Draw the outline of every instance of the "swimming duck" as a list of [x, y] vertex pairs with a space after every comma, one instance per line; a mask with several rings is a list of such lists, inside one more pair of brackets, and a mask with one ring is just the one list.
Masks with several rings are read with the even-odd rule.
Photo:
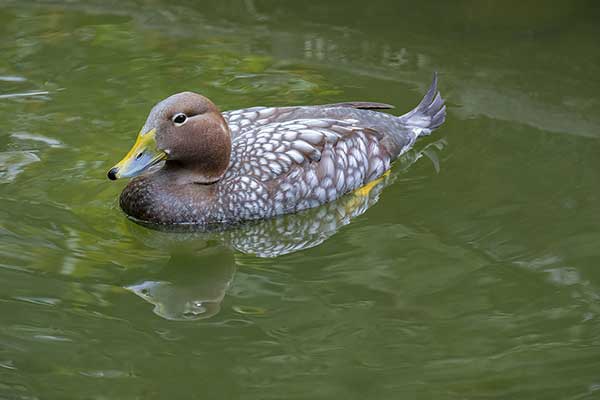
[[[383, 176], [397, 157], [409, 150], [420, 136], [428, 135], [445, 121], [445, 104], [437, 88], [437, 74], [423, 99], [414, 109], [399, 117], [377, 111], [393, 107], [383, 103], [355, 102], [310, 106], [273, 107], [255, 107], [221, 113], [208, 98], [192, 92], [182, 92], [169, 97], [154, 106], [129, 153], [107, 173], [110, 180], [134, 177], [120, 195], [120, 207], [133, 219], [152, 224], [188, 224], [214, 226], [224, 226], [250, 220], [264, 219], [321, 205], [362, 187]], [[152, 167], [161, 162], [162, 168]]]

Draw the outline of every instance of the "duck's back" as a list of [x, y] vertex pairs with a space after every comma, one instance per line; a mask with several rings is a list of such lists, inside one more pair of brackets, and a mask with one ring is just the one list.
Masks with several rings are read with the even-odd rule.
[[222, 213], [232, 220], [260, 219], [317, 206], [333, 200], [362, 186], [382, 176], [390, 167], [391, 162], [401, 154], [410, 149], [419, 136], [428, 134], [444, 122], [445, 108], [435, 80], [421, 103], [412, 111], [400, 117], [371, 110], [389, 106], [377, 103], [346, 103], [318, 106], [271, 108], [261, 107], [224, 113], [234, 137], [231, 161], [228, 171], [219, 186], [219, 199], [224, 208]]

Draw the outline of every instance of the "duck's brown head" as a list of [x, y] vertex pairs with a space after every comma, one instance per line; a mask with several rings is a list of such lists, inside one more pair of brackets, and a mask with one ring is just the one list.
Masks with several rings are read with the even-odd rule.
[[155, 105], [151, 111], [134, 145], [127, 155], [108, 172], [108, 178], [112, 180], [137, 176], [162, 160], [167, 160], [167, 165], [183, 171], [190, 181], [201, 183], [211, 183], [219, 180], [224, 174], [230, 161], [231, 147], [231, 136], [228, 126], [218, 109], [208, 98], [192, 92], [183, 92], [171, 96]]

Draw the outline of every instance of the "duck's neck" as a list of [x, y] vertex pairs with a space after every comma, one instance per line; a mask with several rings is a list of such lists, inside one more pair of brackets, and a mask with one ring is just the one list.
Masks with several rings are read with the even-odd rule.
[[207, 169], [203, 163], [197, 163], [191, 164], [189, 163], [183, 164], [177, 161], [167, 161], [163, 169], [172, 178], [172, 182], [176, 183], [177, 185], [196, 184], [210, 185], [219, 182], [226, 172], [226, 168], [222, 168], [217, 170], [213, 170]]

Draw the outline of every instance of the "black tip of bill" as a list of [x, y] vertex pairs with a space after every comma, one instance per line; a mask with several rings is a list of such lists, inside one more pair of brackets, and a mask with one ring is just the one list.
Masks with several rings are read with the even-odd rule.
[[110, 180], [116, 180], [117, 178], [116, 173], [117, 175], [118, 169], [119, 168], [114, 167], [108, 171], [107, 175]]

